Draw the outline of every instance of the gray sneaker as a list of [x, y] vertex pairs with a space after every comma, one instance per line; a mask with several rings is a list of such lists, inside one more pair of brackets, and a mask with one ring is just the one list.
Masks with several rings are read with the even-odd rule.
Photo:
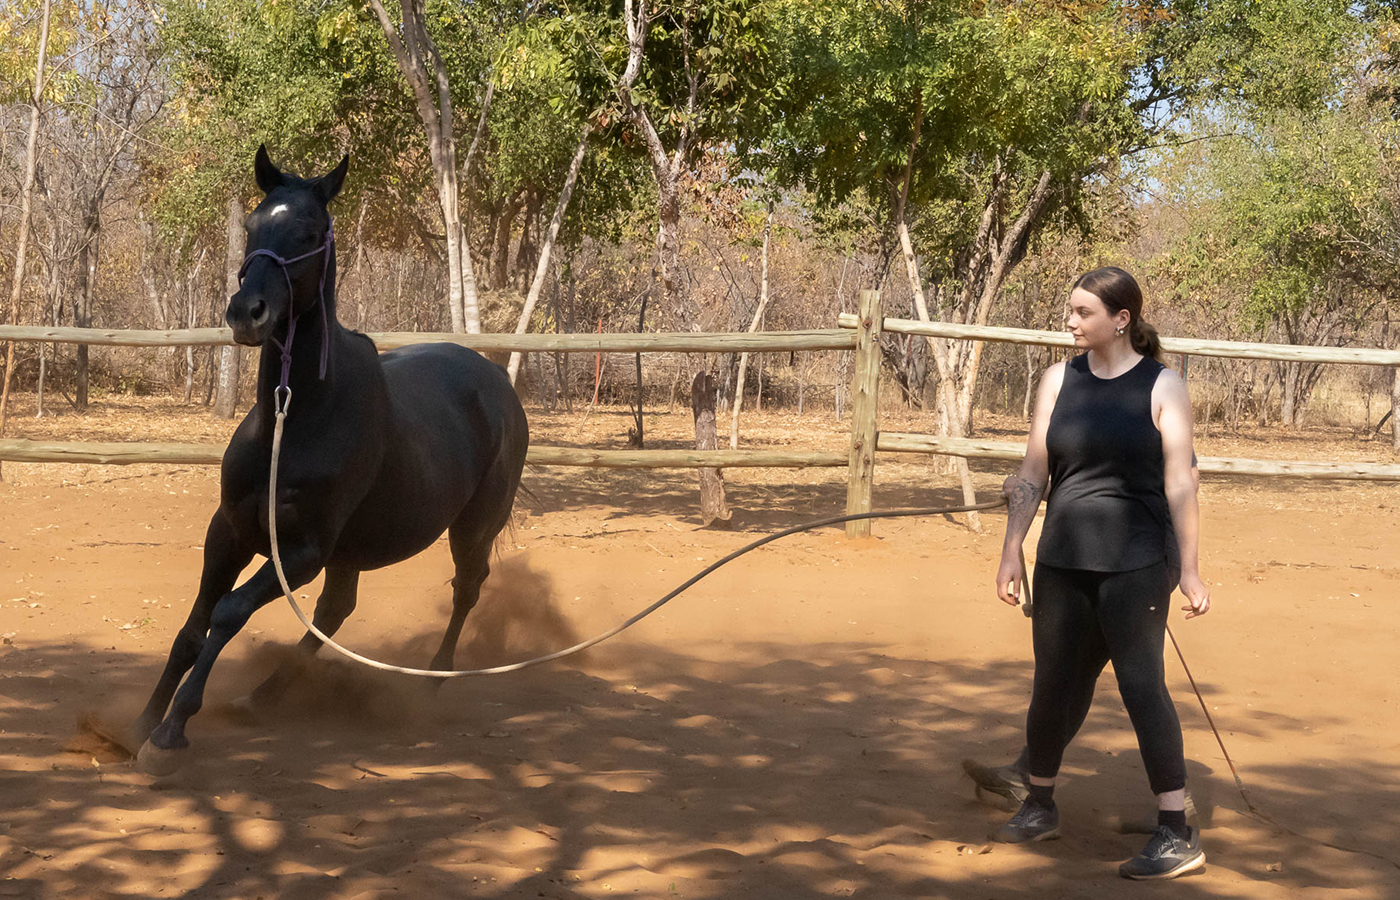
[[1058, 817], [1058, 808], [1045, 808], [1038, 803], [1028, 800], [1023, 802], [1019, 809], [1008, 822], [1000, 827], [993, 836], [994, 841], [1013, 844], [1049, 840], [1059, 838]]
[[1200, 845], [1200, 829], [1190, 828], [1190, 840], [1181, 838], [1167, 826], [1159, 826], [1142, 851], [1136, 856], [1120, 865], [1119, 872], [1123, 877], [1136, 880], [1162, 880], [1174, 878], [1205, 865], [1205, 855]]

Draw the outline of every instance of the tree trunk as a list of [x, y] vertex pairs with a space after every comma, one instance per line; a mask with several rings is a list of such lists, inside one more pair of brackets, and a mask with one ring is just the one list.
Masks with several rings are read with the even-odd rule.
[[425, 127], [444, 225], [447, 247], [449, 312], [453, 332], [480, 333], [480, 317], [473, 266], [460, 215], [456, 147], [453, 129], [453, 109], [446, 67], [427, 30], [425, 8], [421, 0], [400, 0], [403, 32], [402, 39], [380, 0], [369, 0], [401, 70], [414, 92], [420, 119]]
[[[217, 348], [217, 387], [213, 410], [216, 417], [224, 419], [235, 417], [238, 400], [241, 353], [241, 347], [234, 345]], [[246, 247], [246, 233], [243, 227], [244, 207], [241, 198], [235, 193], [229, 198], [226, 228], [225, 288], [226, 296], [230, 297], [239, 290], [239, 274]]]
[[460, 183], [466, 187], [466, 210], [463, 216], [462, 249], [465, 264], [464, 273], [464, 305], [475, 311], [469, 316], [464, 309], [464, 319], [479, 318], [479, 307], [476, 279], [469, 235], [473, 219], [472, 198], [470, 177], [478, 149], [486, 132], [495, 88], [494, 79], [488, 78], [475, 132], [462, 165]]
[[523, 197], [515, 196], [506, 201], [504, 208], [496, 219], [491, 258], [489, 283], [492, 288], [497, 290], [505, 288], [509, 282], [509, 262], [511, 241], [515, 218], [523, 206]]
[[1393, 374], [1391, 390], [1391, 423], [1393, 447], [1394, 452], [1400, 455], [1400, 367], [1396, 367]]
[[[642, 363], [642, 353], [634, 353], [636, 384], [634, 414], [634, 425], [629, 436], [629, 444], [637, 449], [644, 449], [644, 387]], [[643, 294], [640, 306], [637, 333], [644, 333], [645, 323], [645, 317], [650, 296], [650, 289]], [[713, 403], [711, 399], [711, 415], [713, 418]]]
[[[38, 318], [41, 323], [48, 308], [56, 308], [61, 301], [60, 292], [61, 267], [57, 259], [57, 240], [49, 257], [49, 288], [45, 303], [41, 306]], [[41, 418], [44, 413], [44, 407], [47, 365], [47, 343], [40, 343], [39, 371], [36, 391], [37, 401], [36, 418]]]
[[526, 192], [522, 220], [521, 236], [509, 269], [508, 283], [517, 290], [523, 292], [528, 291], [528, 287], [525, 283], [525, 272], [534, 268], [537, 257], [535, 230], [542, 198], [537, 190], [531, 189]]
[[[769, 298], [769, 252], [774, 203], [769, 200], [763, 235], [760, 296], [758, 304], [748, 329], [749, 334], [756, 332], [763, 318]], [[749, 356], [748, 352], [742, 352], [739, 358], [738, 372], [733, 393], [730, 438], [729, 442], [731, 449], [738, 449], [739, 419], [743, 401], [745, 382]]]
[[[1016, 265], [1015, 255], [1049, 198], [1051, 186], [1051, 172], [1042, 172], [1021, 213], [1006, 232], [991, 258], [991, 266], [976, 306], [968, 309], [969, 324], [985, 325], [989, 321], [992, 308], [1006, 279]], [[959, 358], [961, 363], [954, 372], [959, 383], [957, 413], [962, 437], [971, 435], [973, 427], [973, 402], [984, 342], [974, 340]]]
[[[970, 396], [968, 400], [969, 414], [964, 416], [960, 410], [957, 388], [960, 375], [966, 377], [957, 365], [951, 342], [929, 339], [929, 348], [934, 354], [938, 377], [938, 420], [940, 433], [963, 438], [969, 430]], [[931, 321], [907, 221], [907, 199], [912, 178], [912, 163], [922, 112], [921, 105], [916, 110], [915, 135], [909, 154], [909, 161], [896, 210], [896, 227], [917, 314], [922, 321]], [[980, 254], [990, 242], [992, 224], [1003, 188], [1001, 178], [996, 177], [980, 223], [967, 278], [974, 279], [974, 267], [981, 267]], [[966, 457], [951, 457], [951, 466], [959, 478], [965, 505], [977, 502]], [[976, 532], [981, 533], [979, 513], [973, 511], [966, 514], [968, 525]], [[981, 342], [976, 342], [970, 376], [975, 381], [977, 359], [980, 355]], [[991, 306], [989, 302], [985, 311], [978, 307], [978, 324], [985, 324]], [[969, 280], [963, 294], [965, 304], [971, 298], [973, 281]], [[1009, 234], [1005, 246], [1010, 247], [1012, 238]], [[997, 279], [995, 287], [999, 291], [1001, 280]], [[1041, 182], [1048, 181], [1048, 171]]]
[[[715, 409], [716, 384], [712, 375], [702, 369], [696, 374], [692, 384], [692, 408], [695, 425], [697, 450], [714, 450], [718, 448]], [[715, 468], [700, 468], [699, 473], [701, 504], [701, 517], [703, 525], [726, 528], [730, 526], [731, 513], [726, 506], [722, 470]]]
[[355, 330], [364, 331], [366, 327], [367, 312], [363, 271], [364, 250], [363, 229], [367, 205], [362, 199], [359, 213], [356, 232], [356, 247], [353, 266], [356, 302], [356, 321]]
[[804, 401], [807, 372], [807, 367], [799, 362], [798, 369], [798, 394], [797, 413], [800, 419], [803, 412]]
[[[691, 149], [691, 119], [683, 114], [672, 152], [668, 154], [646, 108], [636, 102], [631, 90], [641, 70], [650, 23], [650, 15], [645, 1], [624, 0], [624, 17], [627, 30], [629, 51], [627, 65], [616, 85], [616, 91], [629, 117], [645, 142], [658, 192], [657, 207], [658, 211], [657, 260], [665, 293], [663, 298], [666, 308], [682, 313], [678, 306], [676, 277], [679, 267], [679, 250], [677, 242], [680, 210], [679, 199], [679, 181]], [[692, 77], [690, 98], [686, 112], [695, 114], [699, 85]], [[689, 47], [686, 43], [686, 63], [689, 71]]]
[[668, 171], [657, 173], [659, 196], [658, 206], [659, 224], [657, 235], [657, 259], [667, 307], [687, 318], [688, 310], [680, 309], [678, 291], [679, 254], [678, 238], [680, 215], [679, 192], [679, 173]]
[[[36, 74], [30, 107], [30, 121], [24, 178], [20, 200], [21, 209], [10, 299], [10, 322], [19, 325], [20, 302], [23, 289], [29, 233], [31, 222], [32, 199], [38, 156], [38, 127], [46, 70], [46, 57], [51, 9], [50, 0], [44, 0], [41, 15], [40, 38], [37, 50]], [[0, 390], [0, 437], [3, 433], [14, 366], [14, 341], [7, 344], [3, 386]]]
[[[94, 197], [85, 216], [85, 226], [78, 261], [78, 284], [74, 296], [74, 327], [90, 329], [92, 321], [92, 302], [99, 252], [100, 227], [99, 199]], [[76, 363], [75, 406], [78, 411], [86, 411], [89, 401], [89, 347], [85, 344], [78, 344], [75, 351]]]
[[[199, 258], [185, 282], [186, 306], [186, 327], [192, 329], [197, 326], [198, 306], [196, 301], [198, 277], [204, 260], [205, 251], [201, 250]], [[192, 402], [196, 364], [196, 358], [193, 346], [186, 346], [186, 368], [183, 401], [184, 405], [188, 405]]]
[[1036, 380], [1035, 375], [1037, 367], [1037, 355], [1033, 345], [1025, 345], [1024, 349], [1026, 361], [1026, 385], [1023, 397], [1022, 412], [1022, 417], [1028, 421], [1031, 417]]
[[1282, 366], [1282, 375], [1281, 424], [1287, 428], [1293, 427], [1296, 423], [1298, 392], [1301, 364], [1294, 362], [1284, 362]]
[[[528, 332], [529, 323], [543, 287], [548, 270], [554, 244], [570, 201], [584, 157], [592, 126], [590, 122], [584, 127], [541, 249], [531, 286], [515, 330], [516, 335]], [[507, 369], [511, 384], [515, 382], [521, 359], [520, 352], [513, 352], [509, 359]]]
[[[572, 259], [566, 269], [569, 274], [569, 285], [567, 305], [564, 315], [563, 330], [568, 333], [573, 333], [574, 327], [574, 314], [576, 294], [576, 281], [573, 275]], [[570, 364], [571, 356], [567, 354], [559, 353], [560, 365], [562, 372], [561, 382], [566, 412], [572, 413]], [[556, 316], [556, 330], [560, 330], [561, 324]]]

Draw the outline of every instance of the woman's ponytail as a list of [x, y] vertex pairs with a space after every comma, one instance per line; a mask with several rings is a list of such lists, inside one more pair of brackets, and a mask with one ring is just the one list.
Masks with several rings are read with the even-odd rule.
[[1148, 323], [1139, 317], [1134, 317], [1129, 327], [1129, 335], [1132, 348], [1138, 353], [1162, 362], [1162, 351], [1160, 338], [1154, 326]]

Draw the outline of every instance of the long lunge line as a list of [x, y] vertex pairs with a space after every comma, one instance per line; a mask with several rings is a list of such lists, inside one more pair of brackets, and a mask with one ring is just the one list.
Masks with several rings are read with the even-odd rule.
[[[656, 601], [613, 628], [568, 648], [520, 662], [487, 668], [460, 670], [438, 670], [399, 666], [372, 659], [342, 646], [315, 626], [298, 604], [283, 572], [277, 537], [276, 502], [269, 502], [269, 532], [272, 562], [285, 596], [296, 616], [309, 632], [346, 658], [379, 670], [428, 678], [443, 679], [503, 674], [518, 671], [579, 653], [616, 635], [645, 618], [719, 568], [760, 547], [793, 534], [852, 521], [881, 518], [924, 517], [963, 512], [992, 510], [1006, 505], [1005, 497], [981, 503], [951, 506], [886, 510], [830, 517], [803, 523], [753, 541], [704, 568]], [[276, 497], [278, 462], [284, 421], [291, 398], [287, 391], [276, 414], [269, 479], [269, 497]]]

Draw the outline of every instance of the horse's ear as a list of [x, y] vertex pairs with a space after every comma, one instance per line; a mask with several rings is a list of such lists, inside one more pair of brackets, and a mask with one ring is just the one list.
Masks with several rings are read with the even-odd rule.
[[313, 189], [323, 203], [328, 204], [341, 191], [348, 169], [350, 155], [346, 154], [334, 170], [318, 179], [314, 182]]
[[283, 175], [270, 160], [265, 145], [260, 145], [255, 155], [254, 166], [255, 180], [260, 189], [266, 194], [283, 184]]

